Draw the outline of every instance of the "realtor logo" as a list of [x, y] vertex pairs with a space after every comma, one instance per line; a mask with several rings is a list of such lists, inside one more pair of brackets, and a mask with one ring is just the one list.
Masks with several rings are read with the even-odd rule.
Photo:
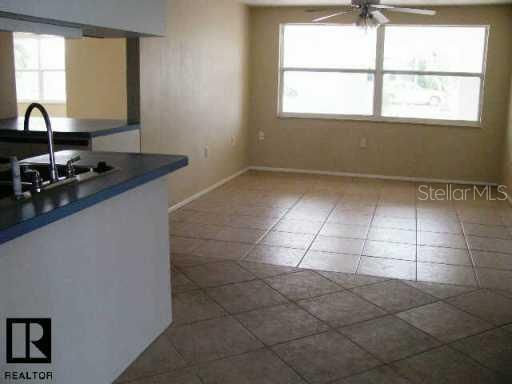
[[8, 319], [6, 323], [7, 347], [6, 345], [7, 364], [50, 364], [52, 351], [51, 344], [51, 319], [47, 318], [31, 319]]

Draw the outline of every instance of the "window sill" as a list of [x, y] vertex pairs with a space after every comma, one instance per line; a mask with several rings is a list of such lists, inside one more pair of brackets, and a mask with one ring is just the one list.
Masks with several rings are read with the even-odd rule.
[[43, 105], [65, 105], [68, 103], [65, 101], [48, 101], [30, 100], [19, 100], [18, 99], [17, 104], [27, 104], [38, 103]]
[[368, 116], [346, 115], [311, 114], [305, 113], [306, 114], [298, 113], [279, 113], [277, 117], [280, 119], [302, 119], [325, 120], [359, 121], [379, 123], [394, 123], [414, 125], [442, 126], [453, 127], [482, 128], [482, 123], [480, 122], [463, 121], [441, 120], [417, 119], [413, 118], [399, 118], [377, 117]]

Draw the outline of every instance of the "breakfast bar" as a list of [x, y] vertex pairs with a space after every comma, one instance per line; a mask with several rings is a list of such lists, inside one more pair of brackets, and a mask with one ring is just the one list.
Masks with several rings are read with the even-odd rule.
[[[53, 372], [56, 383], [111, 383], [172, 322], [170, 268], [169, 261], [168, 190], [167, 174], [186, 166], [189, 160], [183, 156], [106, 153], [97, 153], [81, 151], [63, 151], [55, 153], [57, 164], [65, 164], [68, 159], [81, 157], [75, 166], [94, 167], [102, 161], [112, 167], [113, 171], [84, 182], [76, 181], [48, 190], [19, 201], [9, 198], [0, 199], [0, 309], [11, 317], [51, 318], [53, 333], [53, 357], [51, 366], [44, 366], [44, 370]], [[25, 160], [29, 164], [46, 164], [49, 159], [47, 155]], [[17, 365], [6, 367], [3, 347], [0, 352], [0, 369], [12, 371]]]

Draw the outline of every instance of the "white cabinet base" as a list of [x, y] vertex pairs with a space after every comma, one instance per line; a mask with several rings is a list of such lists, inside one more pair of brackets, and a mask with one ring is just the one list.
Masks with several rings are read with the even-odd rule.
[[160, 334], [170, 325], [172, 319], [168, 221], [167, 210], [168, 202], [167, 181], [164, 177], [112, 198], [0, 246], [0, 340], [5, 340], [5, 318], [29, 317], [52, 318], [53, 360], [51, 365], [5, 365], [5, 346], [0, 347], [0, 374], [7, 370], [38, 371], [53, 371], [53, 384], [109, 384]]

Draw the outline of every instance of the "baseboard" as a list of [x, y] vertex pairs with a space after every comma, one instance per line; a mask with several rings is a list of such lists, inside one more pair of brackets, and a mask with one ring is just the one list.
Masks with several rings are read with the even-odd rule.
[[320, 175], [334, 176], [351, 177], [385, 180], [407, 181], [412, 182], [438, 183], [461, 184], [492, 186], [497, 186], [497, 183], [485, 182], [479, 182], [459, 180], [438, 179], [430, 178], [402, 177], [404, 176], [392, 176], [368, 174], [357, 173], [337, 172], [315, 170], [311, 170], [287, 168], [280, 168], [257, 166], [250, 166], [249, 170], [273, 172], [298, 173]]
[[247, 172], [251, 168], [247, 167], [224, 179], [201, 191], [178, 203], [168, 208], [169, 213], [170, 213], [190, 203], [195, 200], [216, 189], [237, 177]]

